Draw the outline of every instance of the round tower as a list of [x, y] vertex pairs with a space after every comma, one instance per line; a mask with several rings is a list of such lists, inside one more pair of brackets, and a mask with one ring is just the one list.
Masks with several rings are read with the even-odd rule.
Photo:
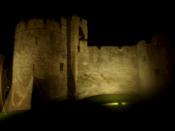
[[[46, 102], [52, 100], [61, 100], [66, 99], [67, 95], [67, 37], [67, 22], [65, 18], [61, 18], [59, 22], [49, 20], [33, 19], [26, 22], [24, 21], [19, 23], [16, 28], [13, 57], [13, 64], [12, 81], [11, 90], [7, 99], [4, 109], [5, 111], [22, 110], [31, 109], [31, 103], [32, 99], [38, 99], [39, 101]], [[39, 95], [32, 98], [32, 94], [37, 94], [40, 93]]]

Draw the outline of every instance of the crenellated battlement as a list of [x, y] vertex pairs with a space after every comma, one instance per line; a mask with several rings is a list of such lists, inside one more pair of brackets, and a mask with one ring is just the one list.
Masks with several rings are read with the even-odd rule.
[[60, 18], [62, 19], [61, 22], [63, 23], [61, 23], [51, 20], [36, 19], [32, 19], [28, 21], [22, 21], [18, 24], [17, 25], [16, 29], [16, 33], [30, 30], [44, 29], [45, 30], [58, 31], [60, 29], [60, 25], [65, 23], [66, 25], [66, 22], [64, 18]]

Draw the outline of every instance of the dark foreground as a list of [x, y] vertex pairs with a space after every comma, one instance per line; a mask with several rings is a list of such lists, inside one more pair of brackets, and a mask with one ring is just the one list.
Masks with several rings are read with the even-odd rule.
[[48, 127], [51, 129], [53, 128], [62, 129], [66, 130], [71, 128], [72, 130], [77, 129], [85, 130], [88, 128], [92, 127], [92, 129], [95, 127], [103, 128], [101, 127], [114, 128], [123, 128], [121, 129], [127, 128], [131, 126], [145, 128], [155, 126], [159, 128], [163, 126], [166, 128], [169, 128], [173, 126], [175, 108], [174, 107], [174, 97], [172, 91], [170, 94], [162, 95], [153, 99], [142, 101], [136, 102], [129, 106], [120, 107], [105, 107], [101, 104], [89, 101], [81, 100], [83, 101], [72, 101], [56, 102], [52, 102], [47, 105], [35, 107], [28, 111], [18, 113], [8, 118], [1, 121], [1, 128], [20, 128], [24, 127], [24, 130], [28, 128], [36, 129], [34, 128], [38, 127], [41, 129]]

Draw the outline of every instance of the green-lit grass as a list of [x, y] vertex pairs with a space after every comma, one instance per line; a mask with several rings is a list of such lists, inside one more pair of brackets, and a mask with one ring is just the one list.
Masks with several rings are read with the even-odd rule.
[[0, 120], [1, 120], [8, 117], [8, 113], [5, 113], [1, 112], [0, 115]]
[[102, 103], [117, 102], [133, 102], [137, 99], [136, 98], [138, 99], [138, 97], [133, 95], [129, 95], [125, 94], [127, 95], [115, 94], [109, 94], [107, 95], [100, 95], [94, 96], [87, 98], [86, 98], [83, 100], [93, 102]]
[[0, 120], [3, 120], [11, 118], [14, 114], [15, 113], [11, 113], [1, 112], [0, 115]]
[[0, 112], [0, 121], [10, 119], [22, 113], [23, 112], [9, 112], [11, 113], [7, 112], [9, 113], [5, 112]]
[[108, 95], [104, 94], [106, 95], [100, 95], [94, 96], [87, 98], [83, 99], [83, 101], [88, 102], [90, 102], [102, 105], [103, 107], [117, 109], [121, 109], [126, 108], [133, 104], [134, 103], [138, 100], [139, 100], [139, 97], [135, 95], [121, 94], [123, 95], [119, 94], [106, 94]]

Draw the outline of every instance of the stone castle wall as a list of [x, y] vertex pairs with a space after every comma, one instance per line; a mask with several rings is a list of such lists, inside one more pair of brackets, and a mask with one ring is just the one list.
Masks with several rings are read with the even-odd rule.
[[46, 99], [58, 98], [59, 99], [65, 99], [67, 95], [67, 48], [66, 43], [67, 37], [66, 39], [67, 33], [66, 35], [67, 30], [65, 20], [64, 18], [61, 18], [60, 23], [52, 21], [46, 20], [46, 21], [34, 19], [27, 22], [22, 22], [18, 24], [16, 30], [14, 51], [13, 58], [13, 66], [12, 87], [6, 105], [7, 110], [16, 110], [29, 109], [31, 104], [31, 99], [33, 90], [33, 86], [36, 86], [42, 89], [38, 89], [41, 95], [45, 95]]
[[146, 43], [145, 41], [141, 41], [135, 45], [119, 47], [115, 46], [104, 46], [100, 47], [92, 46], [88, 46], [88, 34], [87, 21], [76, 16], [69, 18], [61, 18], [60, 21], [55, 21], [35, 19], [25, 22], [21, 22], [17, 25], [15, 37], [13, 60], [12, 82], [11, 89], [4, 107], [4, 111], [22, 110], [31, 109], [31, 104], [33, 92], [37, 93], [40, 100], [46, 102], [49, 100], [63, 100], [75, 97], [79, 99], [102, 94], [125, 94], [146, 95], [151, 93], [149, 92], [155, 92], [165, 85], [166, 85], [169, 79], [170, 70], [168, 69], [166, 42], [164, 43], [161, 39], [156, 38], [150, 43]]
[[33, 19], [26, 22], [20, 22], [16, 28], [14, 48], [13, 61], [12, 83], [10, 92], [4, 106], [4, 111], [25, 110], [31, 108], [32, 100], [34, 98], [33, 102], [37, 101], [45, 103], [49, 101], [56, 100], [74, 99], [75, 92], [75, 88], [77, 85], [77, 53], [79, 46], [80, 40], [87, 40], [88, 34], [87, 36], [88, 31], [87, 26], [87, 21], [76, 16], [71, 16], [73, 17], [65, 18], [61, 17], [60, 21], [43, 20], [39, 19]]
[[95, 47], [88, 47], [88, 55], [85, 62], [80, 54], [79, 60], [79, 64], [78, 71], [79, 69], [78, 79], [77, 94], [79, 98], [102, 94], [111, 94], [132, 93], [136, 93], [138, 90], [138, 80], [137, 59], [136, 48], [126, 46], [121, 48], [115, 47], [101, 47], [99, 50], [98, 48], [94, 46]]
[[133, 46], [124, 46], [120, 48], [119, 47], [109, 46], [95, 47], [97, 46], [87, 46], [86, 44], [82, 43], [80, 50], [77, 55], [78, 57], [78, 83], [77, 87], [76, 94], [79, 99], [96, 95], [107, 94], [127, 94], [146, 95], [154, 93], [168, 83], [169, 71], [167, 66], [167, 62], [166, 53], [167, 53], [166, 48], [160, 46], [161, 42], [157, 44], [157, 41], [152, 41], [151, 43], [147, 43], [142, 40], [137, 44]]

